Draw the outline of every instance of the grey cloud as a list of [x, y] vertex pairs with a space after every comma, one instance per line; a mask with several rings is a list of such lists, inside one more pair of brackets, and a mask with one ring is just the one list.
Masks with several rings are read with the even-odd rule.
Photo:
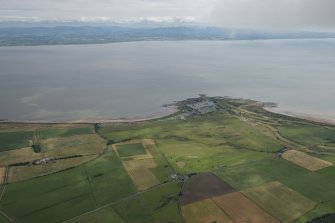
[[185, 21], [177, 18], [186, 18], [186, 20], [194, 20], [199, 23], [205, 23], [235, 27], [254, 27], [308, 29], [335, 29], [335, 0], [0, 0], [0, 18], [11, 17], [42, 19], [86, 20], [123, 21], [133, 21], [150, 19], [153, 20], [176, 20]]
[[223, 0], [217, 2], [217, 6], [207, 18], [211, 22], [218, 24], [232, 26], [254, 27], [287, 28], [299, 28], [303, 29], [310, 28], [316, 29], [335, 28], [335, 0]]

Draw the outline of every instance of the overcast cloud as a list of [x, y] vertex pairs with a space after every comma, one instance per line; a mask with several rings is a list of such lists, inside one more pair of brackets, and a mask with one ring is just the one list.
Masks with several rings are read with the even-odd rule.
[[178, 22], [192, 22], [225, 26], [236, 27], [278, 28], [311, 29], [335, 29], [335, 0], [0, 0], [0, 20], [30, 20], [34, 21], [45, 20], [66, 20], [99, 21], [103, 22], [116, 21], [130, 22], [137, 21]]

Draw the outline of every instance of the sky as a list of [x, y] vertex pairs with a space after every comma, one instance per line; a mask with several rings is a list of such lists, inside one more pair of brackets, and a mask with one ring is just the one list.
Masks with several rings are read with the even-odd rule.
[[0, 21], [30, 21], [53, 20], [76, 20], [86, 22], [141, 22], [145, 21], [158, 22], [197, 23], [231, 27], [269, 28], [288, 29], [304, 29], [335, 30], [335, 0], [0, 0]]

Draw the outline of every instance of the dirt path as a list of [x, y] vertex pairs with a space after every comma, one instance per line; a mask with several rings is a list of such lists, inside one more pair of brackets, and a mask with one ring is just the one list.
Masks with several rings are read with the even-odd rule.
[[[3, 190], [1, 191], [0, 200], [1, 201], [5, 192], [7, 184], [8, 173], [9, 169], [7, 165], [5, 168], [6, 168], [5, 173], [4, 180], [3, 184], [4, 184]], [[15, 221], [9, 217], [9, 216], [4, 213], [5, 212], [0, 211], [1, 216], [2, 215], [10, 221], [10, 222], [15, 223]]]

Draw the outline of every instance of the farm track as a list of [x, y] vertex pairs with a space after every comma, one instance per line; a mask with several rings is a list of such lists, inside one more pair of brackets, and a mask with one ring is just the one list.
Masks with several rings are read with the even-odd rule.
[[4, 186], [0, 196], [0, 201], [1, 201], [5, 192], [7, 184], [8, 173], [9, 169], [7, 165], [5, 168], [7, 168], [5, 170], [5, 174], [3, 184]]
[[2, 215], [11, 222], [14, 223], [16, 222], [7, 215], [1, 211], [0, 212], [1, 216]]

